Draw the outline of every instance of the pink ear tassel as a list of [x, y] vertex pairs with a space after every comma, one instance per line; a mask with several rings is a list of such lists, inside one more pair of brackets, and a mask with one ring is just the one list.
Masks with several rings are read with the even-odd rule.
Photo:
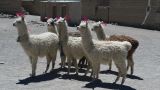
[[44, 18], [48, 20], [48, 19], [52, 17], [46, 17]]
[[106, 26], [107, 26], [107, 22], [103, 21], [102, 24]]
[[82, 21], [86, 21], [87, 22], [88, 21], [88, 17], [84, 16], [82, 17]]
[[57, 16], [56, 19], [58, 20], [60, 17], [61, 16]]
[[68, 15], [67, 15], [64, 17], [66, 21], [72, 20], [70, 19], [72, 18]]
[[24, 17], [25, 14], [22, 12], [18, 12], [17, 11], [16, 16]]

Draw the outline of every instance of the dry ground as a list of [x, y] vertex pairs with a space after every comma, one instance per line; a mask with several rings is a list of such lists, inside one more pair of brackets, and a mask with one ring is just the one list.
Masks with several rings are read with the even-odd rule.
[[[140, 44], [139, 48], [137, 50], [134, 55], [135, 66], [135, 70], [134, 75], [127, 75], [127, 77], [126, 81], [123, 86], [119, 86], [119, 81], [118, 84], [112, 84], [116, 77], [117, 73], [117, 71], [115, 67], [113, 67], [113, 71], [111, 72], [107, 72], [108, 66], [106, 65], [101, 65], [101, 67], [100, 78], [102, 82], [91, 82], [91, 79], [88, 74], [88, 76], [83, 76], [84, 72], [84, 70], [80, 70], [80, 76], [75, 76], [73, 72], [70, 76], [66, 75], [66, 70], [60, 70], [59, 67], [60, 57], [59, 59], [59, 54], [58, 52], [56, 63], [55, 71], [51, 73], [43, 74], [42, 74], [45, 69], [46, 63], [46, 62], [45, 58], [40, 58], [38, 62], [37, 72], [37, 76], [34, 78], [30, 78], [29, 75], [31, 71], [31, 68], [30, 63], [27, 56], [24, 52], [19, 43], [16, 42], [17, 35], [17, 31], [16, 30], [12, 25], [14, 19], [2, 18], [0, 18], [0, 89], [9, 90], [17, 90], [21, 89], [24, 90], [28, 89], [33, 90], [65, 90], [88, 90], [93, 89], [97, 90], [110, 89], [133, 90], [135, 89], [142, 90], [158, 90], [160, 87], [160, 52], [159, 54], [160, 48], [160, 33], [159, 31], [155, 31], [143, 29], [113, 25], [109, 24], [105, 26], [105, 30], [106, 34], [112, 35], [113, 34], [123, 34], [131, 36], [139, 40]], [[35, 34], [45, 32], [47, 31], [46, 24], [42, 22], [39, 21], [41, 17], [35, 16], [26, 16], [26, 21], [28, 25], [29, 31], [30, 33]], [[94, 38], [96, 38], [94, 32], [93, 34]], [[69, 28], [73, 31], [72, 29], [76, 29], [74, 28]]]

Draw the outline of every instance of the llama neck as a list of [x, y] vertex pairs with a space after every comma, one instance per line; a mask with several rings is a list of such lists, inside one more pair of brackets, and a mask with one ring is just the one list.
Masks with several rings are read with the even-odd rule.
[[60, 27], [59, 30], [59, 37], [60, 41], [63, 45], [66, 44], [67, 44], [68, 40], [68, 36], [67, 27], [68, 26], [64, 25]]
[[86, 30], [81, 32], [82, 33], [81, 37], [82, 35], [82, 40], [83, 46], [87, 52], [89, 52], [94, 48], [94, 44], [92, 38], [90, 30], [87, 28], [88, 29], [84, 29]]
[[102, 27], [101, 26], [100, 30], [97, 30], [96, 32], [98, 40], [105, 40], [107, 38]]
[[56, 30], [56, 27], [54, 26], [50, 27], [48, 27], [48, 31], [53, 33], [58, 34]]
[[28, 30], [27, 31], [27, 26], [25, 24], [23, 27], [19, 27], [18, 30], [18, 38], [19, 36], [21, 40], [24, 41], [28, 41], [29, 37]]

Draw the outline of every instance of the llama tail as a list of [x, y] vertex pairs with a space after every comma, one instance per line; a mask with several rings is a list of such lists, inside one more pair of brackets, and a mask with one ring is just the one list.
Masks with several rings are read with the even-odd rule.
[[124, 45], [125, 45], [127, 51], [129, 51], [130, 50], [132, 46], [130, 42], [126, 41], [124, 41]]
[[136, 40], [135, 39], [133, 44], [132, 42], [132, 47], [135, 49], [137, 49], [138, 45], [139, 47], [139, 42]]

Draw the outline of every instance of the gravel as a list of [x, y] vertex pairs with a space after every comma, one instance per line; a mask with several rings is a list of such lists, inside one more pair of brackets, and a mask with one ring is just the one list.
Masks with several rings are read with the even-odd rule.
[[[116, 84], [112, 84], [115, 79], [117, 74], [117, 70], [113, 64], [113, 71], [110, 72], [106, 71], [109, 67], [106, 65], [101, 65], [100, 80], [92, 82], [90, 76], [84, 76], [84, 70], [81, 70], [79, 76], [74, 75], [74, 71], [71, 75], [66, 75], [66, 69], [61, 70], [59, 65], [60, 59], [58, 52], [57, 57], [56, 64], [54, 72], [43, 74], [46, 66], [46, 62], [45, 58], [39, 58], [37, 66], [37, 76], [34, 78], [30, 78], [29, 75], [31, 72], [31, 66], [27, 56], [24, 52], [19, 43], [16, 42], [17, 32], [16, 28], [12, 26], [13, 22], [14, 22], [15, 18], [0, 18], [0, 74], [0, 89], [9, 90], [28, 90], [26, 89], [35, 90], [65, 90], [88, 90], [92, 89], [99, 90], [108, 89], [131, 90], [136, 90], [134, 89], [143, 90], [158, 90], [160, 87], [159, 85], [160, 81], [160, 52], [159, 54], [160, 49], [159, 44], [160, 46], [160, 32], [151, 30], [134, 28], [130, 27], [121, 26], [108, 24], [104, 25], [105, 33], [110, 35], [117, 34], [121, 34], [128, 35], [140, 41], [140, 45], [134, 55], [135, 66], [135, 70], [134, 75], [128, 75], [124, 85], [118, 85], [121, 83]], [[47, 27], [45, 22], [41, 22], [39, 16], [35, 16], [27, 15], [26, 17], [26, 21], [29, 29], [29, 33], [33, 34], [37, 34], [42, 33], [47, 31]], [[76, 30], [75, 26], [68, 28], [72, 31]], [[92, 33], [94, 38], [96, 39], [95, 33]]]

